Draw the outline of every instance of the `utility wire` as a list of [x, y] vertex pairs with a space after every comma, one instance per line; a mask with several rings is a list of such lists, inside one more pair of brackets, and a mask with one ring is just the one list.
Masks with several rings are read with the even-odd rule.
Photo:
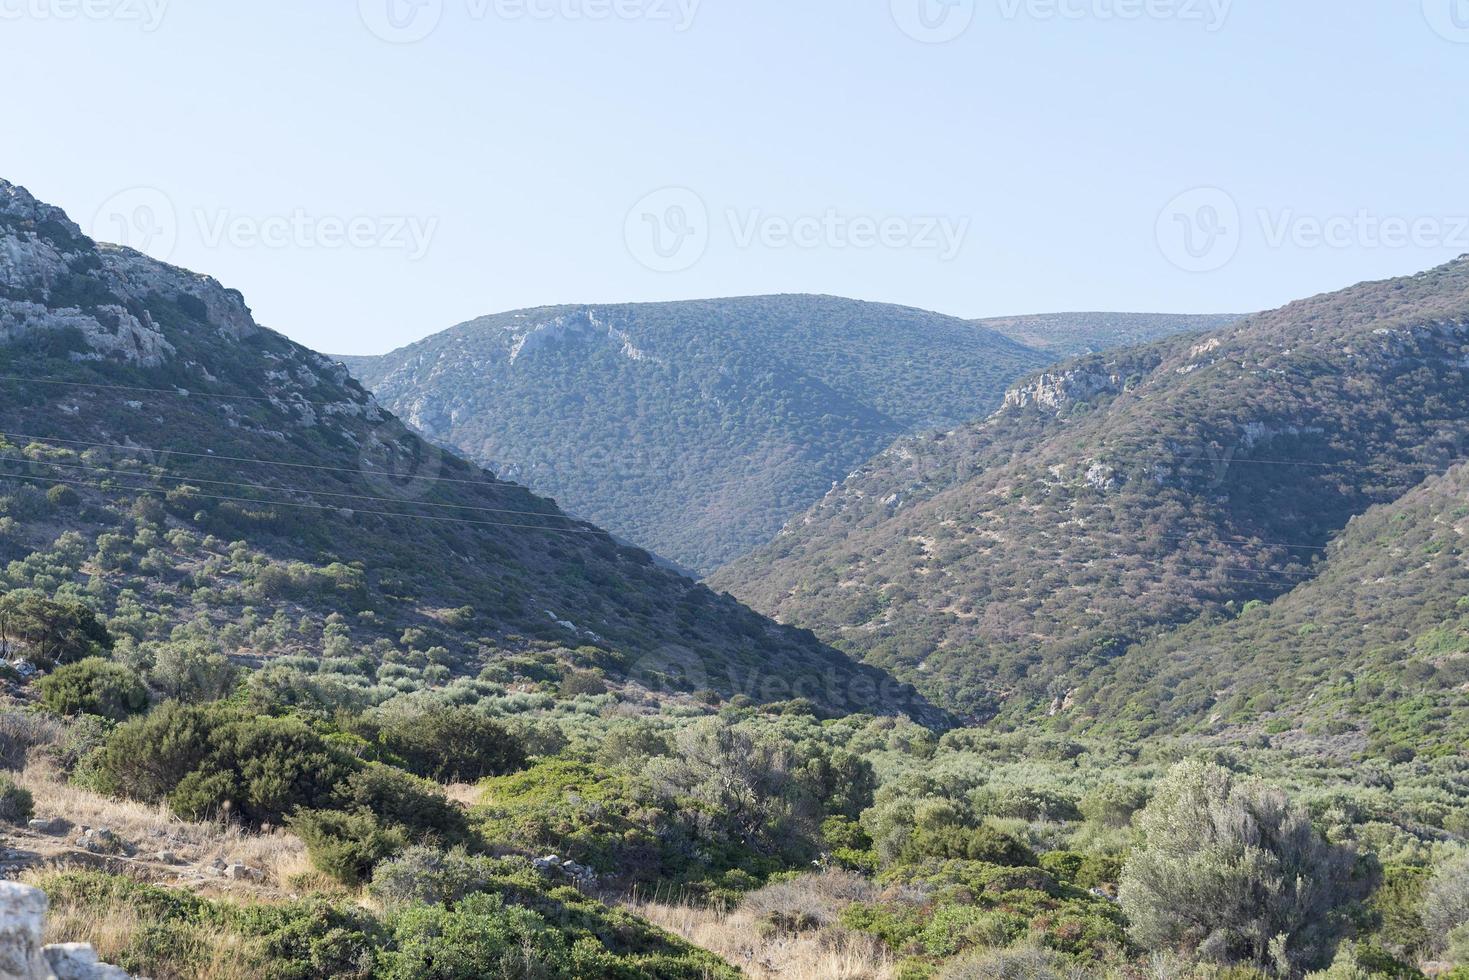
[[[500, 522], [476, 521], [458, 518], [408, 514], [397, 512], [365, 510], [354, 508], [340, 508], [324, 505], [274, 500], [261, 500], [256, 498], [194, 493], [193, 498], [247, 503], [262, 506], [278, 506], [329, 512], [347, 509], [356, 514], [388, 517], [448, 524], [509, 528], [610, 537], [604, 530], [589, 528], [555, 528], [538, 525], [525, 525]], [[102, 492], [131, 491], [141, 493], [167, 494], [174, 491], [155, 487], [117, 486], [48, 478], [39, 476], [5, 475], [1, 479], [18, 479], [67, 485], [97, 490]]]

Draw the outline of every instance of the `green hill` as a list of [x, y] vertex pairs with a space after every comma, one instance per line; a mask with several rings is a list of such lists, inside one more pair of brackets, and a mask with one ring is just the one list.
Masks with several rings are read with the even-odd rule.
[[1401, 498], [1354, 519], [1332, 543], [1315, 577], [1272, 602], [1218, 613], [1137, 648], [1097, 672], [1069, 697], [1068, 720], [1144, 735], [1160, 730], [1269, 735], [1286, 747], [1333, 742], [1338, 751], [1396, 755], [1460, 753], [1469, 727], [1469, 559], [1463, 539], [1469, 528], [1469, 464], [1431, 478]]
[[554, 307], [500, 314], [472, 321], [382, 357], [345, 359], [354, 374], [388, 406], [426, 436], [559, 501], [567, 509], [688, 568], [705, 573], [770, 539], [782, 525], [900, 435], [955, 425], [995, 409], [1006, 386], [1051, 358], [968, 322], [914, 309], [818, 296], [792, 295], [644, 305]]
[[64, 214], [7, 182], [0, 185], [0, 591], [32, 590], [49, 601], [76, 602], [99, 613], [131, 660], [144, 663], [185, 648], [261, 664], [292, 657], [331, 662], [359, 680], [368, 700], [459, 674], [512, 685], [586, 674], [773, 700], [802, 695], [832, 708], [905, 707], [905, 693], [883, 675], [663, 568], [592, 525], [568, 518], [552, 503], [426, 444], [378, 406], [340, 365], [255, 324], [240, 294], [206, 277], [86, 239]]
[[767, 546], [712, 577], [711, 584], [919, 684], [921, 689], [977, 716], [1032, 717], [1041, 709], [1065, 710], [1068, 694], [1134, 644], [1202, 617], [1228, 615], [1246, 602], [1278, 598], [1317, 574], [1327, 546], [1355, 515], [1397, 499], [1464, 456], [1469, 411], [1469, 258], [1414, 277], [1364, 285], [1255, 316], [1221, 330], [1072, 361], [1011, 390], [1003, 409], [985, 421], [933, 436], [904, 440], [868, 464]]

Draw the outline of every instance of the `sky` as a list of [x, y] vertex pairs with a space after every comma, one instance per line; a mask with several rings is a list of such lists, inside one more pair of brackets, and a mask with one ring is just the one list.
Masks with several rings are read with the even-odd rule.
[[476, 316], [521, 307], [794, 292], [830, 293], [975, 317], [1060, 311], [1249, 312], [1364, 280], [1413, 273], [1469, 252], [1469, 0], [436, 0], [0, 0], [0, 72], [7, 94], [0, 175], [65, 208], [92, 237], [131, 245], [242, 290], [260, 322], [328, 354], [382, 353]]

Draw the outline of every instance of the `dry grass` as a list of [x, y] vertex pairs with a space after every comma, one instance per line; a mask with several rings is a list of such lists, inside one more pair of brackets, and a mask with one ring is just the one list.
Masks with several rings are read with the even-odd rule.
[[[674, 904], [634, 899], [624, 902], [624, 907], [692, 943], [715, 953], [759, 980], [889, 980], [896, 974], [893, 955], [873, 938], [847, 931], [834, 923], [840, 906], [865, 896], [854, 895], [854, 876], [832, 873], [807, 876], [792, 882], [769, 886], [752, 894], [733, 912], [688, 903]], [[798, 922], [804, 926], [798, 929], [776, 928], [771, 922]]]
[[474, 807], [482, 801], [483, 791], [477, 784], [456, 783], [447, 785], [443, 787], [445, 793], [450, 800], [467, 808]]
[[[297, 837], [280, 830], [257, 832], [218, 822], [197, 823], [181, 820], [163, 807], [105, 797], [64, 781], [44, 762], [32, 762], [16, 780], [34, 795], [36, 818], [62, 818], [78, 826], [107, 827], [137, 849], [137, 857], [145, 860], [162, 851], [173, 852], [182, 863], [204, 867], [218, 860], [228, 864], [242, 864], [265, 872], [267, 879], [284, 885], [309, 866], [304, 845]], [[49, 839], [62, 846], [61, 838]]]
[[[183, 949], [158, 949], [148, 964], [149, 975], [156, 980], [267, 980], [270, 972], [259, 965], [260, 957], [252, 954], [246, 940], [236, 933], [200, 926]], [[133, 951], [139, 936], [150, 931], [156, 924], [141, 913], [137, 906], [122, 900], [103, 905], [91, 903], [84, 906], [56, 903], [48, 911], [45, 942], [86, 942], [94, 946], [103, 962], [117, 963]]]

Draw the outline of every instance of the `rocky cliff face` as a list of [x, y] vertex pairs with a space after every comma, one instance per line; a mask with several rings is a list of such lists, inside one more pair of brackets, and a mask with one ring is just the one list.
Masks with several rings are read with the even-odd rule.
[[38, 201], [24, 189], [0, 180], [0, 343], [36, 334], [76, 331], [86, 347], [73, 353], [76, 360], [113, 360], [151, 367], [159, 366], [177, 353], [145, 305], [152, 296], [197, 307], [221, 334], [238, 340], [259, 331], [240, 295], [210, 278], [167, 266], [127, 249], [96, 245], [60, 210]]
[[129, 974], [117, 967], [101, 963], [93, 947], [85, 943], [43, 944], [47, 898], [41, 890], [13, 882], [0, 882], [0, 980], [128, 980]]

